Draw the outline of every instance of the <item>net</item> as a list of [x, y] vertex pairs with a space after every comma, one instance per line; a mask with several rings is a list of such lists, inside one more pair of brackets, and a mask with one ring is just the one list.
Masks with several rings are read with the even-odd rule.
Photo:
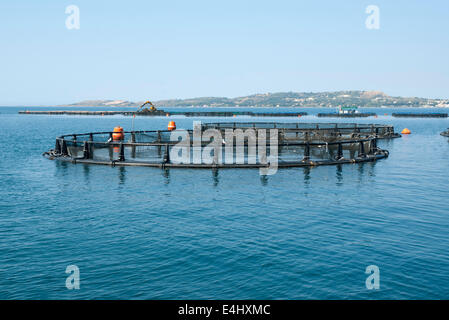
[[263, 128], [267, 129], [274, 128], [278, 129], [285, 137], [295, 136], [309, 134], [309, 136], [316, 136], [325, 139], [328, 137], [339, 136], [353, 137], [362, 136], [373, 136], [379, 139], [397, 138], [401, 136], [394, 131], [394, 127], [390, 125], [372, 124], [342, 123], [290, 123], [268, 122], [224, 122], [216, 123], [216, 122], [202, 124], [203, 129], [215, 128], [218, 129], [243, 129], [252, 128], [256, 129]]
[[312, 128], [311, 123], [309, 128], [278, 128], [273, 123], [254, 127], [230, 129], [228, 124], [207, 124], [194, 130], [178, 130], [172, 131], [164, 130], [124, 132], [120, 139], [114, 137], [115, 132], [98, 132], [66, 135], [56, 138], [55, 148], [43, 154], [50, 159], [93, 164], [164, 167], [209, 168], [264, 167], [275, 162], [278, 167], [292, 167], [324, 165], [373, 161], [388, 157], [388, 151], [377, 147], [377, 135], [370, 135], [362, 126], [355, 133], [353, 127], [347, 126], [336, 128], [326, 127]]

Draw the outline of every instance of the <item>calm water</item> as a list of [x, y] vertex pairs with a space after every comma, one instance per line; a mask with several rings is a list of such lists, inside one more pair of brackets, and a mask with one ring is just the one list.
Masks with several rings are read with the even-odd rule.
[[[18, 108], [0, 108], [1, 137], [0, 183], [0, 299], [247, 299], [407, 299], [449, 299], [449, 208], [448, 199], [449, 141], [438, 134], [449, 126], [449, 119], [395, 119], [388, 116], [354, 121], [361, 123], [393, 123], [398, 131], [407, 126], [414, 134], [392, 141], [381, 142], [380, 146], [390, 150], [390, 158], [374, 163], [328, 167], [283, 169], [273, 176], [261, 178], [257, 170], [236, 169], [220, 170], [216, 176], [209, 170], [134, 168], [76, 165], [47, 160], [40, 155], [53, 146], [55, 137], [67, 133], [111, 130], [116, 124], [131, 129], [131, 117], [109, 117], [31, 116], [17, 114]], [[380, 291], [370, 291], [365, 288], [365, 267], [372, 264], [380, 267]], [[67, 290], [65, 268], [72, 264], [78, 265], [81, 273], [81, 290]], [[135, 129], [164, 129], [168, 118], [136, 118]], [[178, 128], [192, 128], [192, 119], [176, 117]], [[319, 120], [311, 116], [299, 120], [313, 122]], [[378, 114], [391, 113], [388, 109], [378, 109]], [[298, 119], [277, 119], [275, 121], [294, 121]], [[241, 117], [235, 121], [252, 119]], [[305, 110], [316, 114], [317, 110]]]

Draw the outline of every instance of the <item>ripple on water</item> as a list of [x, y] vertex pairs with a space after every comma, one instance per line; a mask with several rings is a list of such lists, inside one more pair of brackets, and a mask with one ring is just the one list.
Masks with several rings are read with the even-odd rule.
[[[449, 226], [447, 197], [449, 158], [449, 142], [438, 134], [449, 126], [445, 120], [436, 119], [420, 121], [379, 117], [376, 122], [393, 124], [399, 129], [407, 126], [413, 132], [411, 136], [379, 143], [390, 151], [390, 158], [374, 163], [305, 169], [285, 169], [272, 176], [261, 178], [256, 170], [220, 170], [216, 176], [209, 170], [162, 170], [147, 168], [118, 168], [77, 165], [47, 161], [40, 154], [53, 145], [55, 137], [63, 133], [110, 129], [117, 124], [129, 128], [131, 119], [123, 117], [54, 117], [30, 117], [1, 112], [6, 139], [0, 140], [3, 158], [0, 162], [0, 298], [11, 299], [97, 298], [166, 299], [197, 298], [254, 299], [437, 299], [446, 298], [449, 287]], [[381, 291], [370, 291], [365, 288], [365, 267], [372, 264], [379, 265], [381, 272]], [[81, 273], [81, 290], [71, 292], [65, 288], [65, 269], [70, 263], [79, 266]], [[166, 118], [136, 120], [138, 128], [165, 127]], [[178, 118], [179, 127], [191, 127], [190, 119]], [[311, 117], [301, 121], [317, 121]], [[21, 141], [13, 145], [6, 141]], [[362, 119], [366, 123], [373, 119]]]

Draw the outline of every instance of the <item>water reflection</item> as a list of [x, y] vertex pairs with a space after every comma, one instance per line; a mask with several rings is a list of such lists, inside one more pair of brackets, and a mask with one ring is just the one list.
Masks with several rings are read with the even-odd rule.
[[[330, 174], [326, 179], [333, 183], [332, 179], [328, 179], [334, 176], [335, 178], [335, 185], [341, 187], [344, 183], [344, 174], [343, 170], [347, 171], [346, 175], [350, 174], [350, 171], [357, 174], [357, 181], [361, 183], [368, 178], [376, 177], [376, 172], [375, 170], [376, 162], [367, 162], [365, 163], [358, 163], [353, 165], [347, 164], [340, 164], [335, 166], [335, 174], [332, 173], [334, 169], [331, 167], [327, 167], [331, 171], [327, 171], [326, 166], [295, 168], [295, 172], [302, 170], [303, 175], [302, 179], [305, 187], [310, 187], [313, 180], [321, 179], [319, 176], [325, 173]], [[95, 173], [89, 164], [73, 164], [63, 161], [55, 161], [56, 174], [62, 176], [66, 176], [71, 172], [69, 166], [82, 166], [83, 176], [86, 184], [91, 183], [92, 174]], [[134, 170], [134, 168], [128, 168], [125, 166], [116, 166], [118, 181], [118, 185], [126, 185], [128, 170]], [[218, 168], [211, 169], [212, 183], [214, 187], [218, 187], [221, 179], [220, 173]], [[170, 184], [171, 180], [170, 171], [169, 167], [161, 169], [161, 174], [166, 185]], [[265, 175], [260, 175], [260, 182], [262, 186], [268, 186], [269, 176]], [[281, 168], [276, 175], [292, 169]], [[255, 176], [260, 174], [258, 170], [251, 170]], [[316, 176], [312, 177], [312, 170], [316, 170]], [[239, 171], [244, 169], [235, 169]]]
[[376, 176], [375, 171], [376, 162], [371, 162], [366, 164], [368, 169], [368, 173], [370, 177], [374, 177]]
[[121, 185], [125, 184], [126, 180], [126, 168], [124, 166], [120, 166], [119, 169], [119, 185]]
[[393, 148], [393, 145], [396, 139], [378, 139], [377, 142], [378, 147], [389, 150]]
[[162, 176], [164, 177], [164, 181], [167, 186], [170, 182], [170, 170], [168, 168], [164, 168], [163, 170], [162, 168]]
[[337, 180], [336, 185], [338, 186], [342, 186], [343, 184], [343, 169], [341, 164], [337, 165], [336, 166], [336, 178]]
[[219, 172], [217, 168], [213, 168], [212, 170], [213, 184], [214, 187], [217, 187], [219, 183]]
[[359, 180], [360, 182], [362, 175], [363, 177], [364, 171], [364, 163], [359, 163], [358, 166]]
[[268, 176], [264, 175], [260, 175], [260, 179], [262, 187], [263, 186], [267, 186], [268, 184]]
[[304, 184], [307, 186], [311, 185], [310, 184], [311, 175], [310, 177], [311, 169], [310, 167], [305, 167], [303, 168], [304, 178]]
[[364, 177], [369, 176], [369, 177], [373, 177], [375, 176], [375, 172], [374, 170], [376, 163], [377, 162], [367, 162], [363, 163], [359, 163], [358, 166], [358, 182], [362, 182]]
[[57, 173], [63, 175], [61, 176], [66, 176], [68, 173], [68, 169], [67, 171], [68, 165], [68, 163], [64, 161], [61, 161], [55, 160], [56, 167], [56, 171]]
[[89, 182], [90, 170], [90, 165], [86, 164], [81, 165], [83, 166], [83, 171], [86, 184], [90, 183]]

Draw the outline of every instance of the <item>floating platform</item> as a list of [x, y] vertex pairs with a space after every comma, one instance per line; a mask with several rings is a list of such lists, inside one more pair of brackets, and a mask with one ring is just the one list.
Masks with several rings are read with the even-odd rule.
[[70, 115], [103, 116], [120, 115], [129, 116], [170, 116], [179, 115], [189, 117], [230, 117], [241, 116], [264, 117], [300, 117], [308, 114], [305, 112], [270, 113], [239, 111], [197, 111], [199, 112], [191, 111], [176, 111], [168, 112], [161, 110], [148, 111], [146, 110], [138, 112], [114, 111], [105, 111], [63, 110], [41, 111], [31, 111], [27, 110], [25, 111], [19, 111], [19, 114], [38, 115]]
[[[139, 166], [169, 168], [270, 168], [275, 163], [276, 168], [291, 167], [302, 167], [324, 165], [335, 165], [376, 161], [388, 157], [388, 151], [377, 147], [377, 138], [372, 136], [368, 137], [356, 137], [352, 138], [338, 137], [331, 141], [324, 141], [309, 135], [286, 139], [270, 130], [263, 134], [258, 129], [248, 136], [247, 130], [244, 136], [239, 136], [237, 132], [230, 138], [221, 136], [220, 130], [216, 130], [211, 137], [210, 132], [197, 127], [195, 130], [174, 130], [115, 132], [98, 132], [64, 135], [57, 138], [54, 148], [42, 154], [49, 159], [77, 163], [118, 166]], [[177, 139], [184, 136], [181, 142]]]
[[39, 115], [87, 115], [85, 116], [92, 115], [100, 116], [113, 115], [121, 115], [126, 114], [126, 112], [120, 111], [93, 111], [71, 110], [64, 110], [42, 111], [31, 111], [27, 110], [25, 111], [21, 111], [17, 112], [20, 114]]
[[374, 113], [319, 113], [318, 112], [317, 117], [329, 117], [348, 118], [355, 118], [368, 117], [375, 116], [378, 114]]
[[299, 117], [307, 115], [307, 112], [285, 113], [272, 113], [250, 112], [241, 111], [239, 112], [232, 112], [210, 111], [206, 111], [202, 112], [170, 112], [169, 115], [183, 115], [187, 117], [228, 117], [241, 116], [264, 117]]
[[392, 113], [393, 118], [394, 117], [405, 118], [447, 118], [449, 114], [445, 113]]
[[350, 138], [357, 137], [365, 137], [372, 136], [381, 139], [388, 139], [401, 137], [400, 133], [396, 133], [392, 125], [372, 124], [342, 123], [313, 123], [297, 122], [293, 123], [267, 122], [220, 122], [218, 123], [203, 123], [202, 126], [203, 130], [210, 129], [219, 129], [223, 130], [230, 129], [246, 129], [250, 128], [257, 129], [278, 129], [282, 137], [291, 137], [298, 138], [298, 136], [307, 134], [310, 136], [320, 136], [324, 139], [346, 136]]

